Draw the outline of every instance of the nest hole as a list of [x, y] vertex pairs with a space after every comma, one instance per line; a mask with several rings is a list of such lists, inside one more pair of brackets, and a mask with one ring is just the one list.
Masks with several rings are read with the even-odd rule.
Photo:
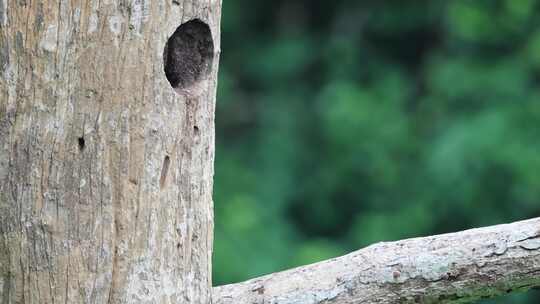
[[169, 38], [165, 46], [163, 55], [164, 63], [164, 71], [167, 79], [176, 92], [181, 92], [197, 86], [195, 85], [205, 80], [210, 73], [212, 66], [214, 51], [214, 44], [210, 28], [206, 23], [199, 19], [194, 19], [182, 24], [181, 24]]

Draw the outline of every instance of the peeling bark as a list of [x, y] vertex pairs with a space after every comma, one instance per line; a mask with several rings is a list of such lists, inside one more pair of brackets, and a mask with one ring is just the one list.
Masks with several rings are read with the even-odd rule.
[[341, 257], [253, 279], [245, 282], [213, 288], [213, 304], [346, 304], [361, 303], [365, 304], [416, 303], [464, 303], [516, 291], [523, 291], [535, 287], [540, 287], [540, 218], [509, 224], [469, 230], [462, 232], [376, 244]]
[[[221, 0], [92, 0], [16, 1], [0, 0], [0, 199], [0, 303], [210, 303], [213, 214], [211, 201], [214, 151], [214, 111], [219, 42]], [[192, 79], [198, 87], [197, 94], [189, 94], [172, 88], [165, 75], [163, 57], [166, 42], [181, 25], [195, 19], [208, 30], [205, 42], [210, 46], [204, 54], [205, 72]], [[181, 63], [183, 58], [171, 57]]]

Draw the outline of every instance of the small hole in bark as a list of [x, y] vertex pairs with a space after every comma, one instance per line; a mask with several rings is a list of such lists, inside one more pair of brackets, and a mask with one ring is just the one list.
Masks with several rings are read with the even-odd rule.
[[214, 50], [214, 45], [210, 28], [207, 24], [199, 19], [193, 19], [179, 26], [166, 43], [163, 56], [164, 62], [164, 70], [167, 80], [177, 93], [187, 95], [199, 95], [203, 89], [203, 84], [210, 72], [212, 65]]
[[79, 151], [83, 151], [85, 147], [85, 141], [84, 137], [79, 137], [78, 139], [78, 143]]
[[194, 131], [196, 135], [199, 131], [199, 127], [198, 126], [194, 126]]
[[170, 162], [170, 160], [169, 156], [165, 156], [162, 167], [160, 179], [160, 188], [163, 188], [165, 184], [169, 166]]

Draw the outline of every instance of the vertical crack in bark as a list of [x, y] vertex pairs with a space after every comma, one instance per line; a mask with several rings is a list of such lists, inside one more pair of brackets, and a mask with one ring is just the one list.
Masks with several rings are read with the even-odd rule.
[[163, 162], [160, 178], [160, 189], [164, 188], [165, 185], [168, 172], [170, 163], [170, 157], [167, 155], [166, 155]]
[[117, 260], [118, 259], [117, 252], [117, 222], [115, 212], [113, 212], [113, 215], [114, 219], [113, 219], [115, 230], [114, 234], [112, 237], [112, 248], [113, 252], [112, 253], [111, 276], [111, 281], [108, 298], [107, 303], [108, 304], [112, 304], [113, 302], [114, 293], [117, 283], [117, 269], [118, 265]]
[[111, 248], [112, 252], [111, 265], [111, 277], [110, 288], [107, 303], [110, 304], [115, 303], [116, 293], [120, 287], [119, 268], [119, 255], [118, 251], [121, 240], [121, 222], [120, 222], [122, 215], [122, 190], [121, 183], [122, 185], [118, 164], [120, 163], [118, 158], [120, 153], [117, 146], [110, 149], [109, 162], [109, 171], [112, 181], [111, 187], [113, 191], [112, 203], [112, 219], [113, 225], [111, 233]]

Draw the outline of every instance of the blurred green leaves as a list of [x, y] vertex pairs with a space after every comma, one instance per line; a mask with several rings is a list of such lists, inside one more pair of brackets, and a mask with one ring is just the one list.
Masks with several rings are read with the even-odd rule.
[[475, 1], [460, 0], [449, 2], [446, 17], [448, 22], [447, 27], [453, 36], [466, 42], [485, 44], [493, 46], [497, 45], [503, 46], [513, 42], [526, 32], [530, 20], [533, 16], [534, 9], [537, 4], [535, 0], [515, 0], [493, 1]]
[[[268, 2], [240, 0], [224, 2], [222, 50], [216, 120], [215, 211], [214, 282], [220, 285], [340, 255], [373, 243], [440, 233], [540, 216], [540, 22], [540, 0], [454, 1], [350, 1], [279, 0]], [[488, 303], [538, 303], [538, 296], [532, 292]]]

